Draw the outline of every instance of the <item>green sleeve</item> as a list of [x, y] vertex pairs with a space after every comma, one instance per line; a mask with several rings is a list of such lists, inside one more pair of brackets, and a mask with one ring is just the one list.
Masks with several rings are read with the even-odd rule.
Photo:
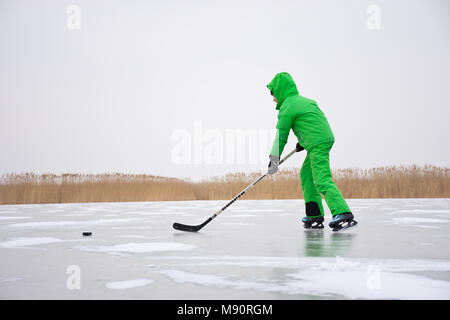
[[289, 133], [293, 123], [293, 118], [286, 108], [282, 108], [279, 112], [278, 117], [278, 121], [276, 126], [277, 132], [276, 130], [276, 135], [270, 154], [276, 156], [280, 157], [283, 151], [288, 139]]

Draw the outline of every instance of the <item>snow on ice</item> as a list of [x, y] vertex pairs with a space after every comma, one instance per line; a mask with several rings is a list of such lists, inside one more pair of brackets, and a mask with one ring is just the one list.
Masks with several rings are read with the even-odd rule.
[[[106, 299], [320, 299], [450, 299], [450, 199], [349, 199], [349, 203], [359, 224], [357, 228], [334, 234], [327, 225], [332, 216], [326, 208], [325, 230], [304, 230], [300, 222], [304, 212], [304, 200], [239, 200], [198, 233], [187, 233], [174, 230], [171, 225], [175, 222], [190, 224], [202, 223], [228, 201], [196, 201], [54, 204], [0, 206], [0, 297], [4, 299]], [[66, 285], [70, 265], [80, 272], [81, 290], [69, 290]], [[93, 232], [91, 237], [82, 237], [84, 231]]]

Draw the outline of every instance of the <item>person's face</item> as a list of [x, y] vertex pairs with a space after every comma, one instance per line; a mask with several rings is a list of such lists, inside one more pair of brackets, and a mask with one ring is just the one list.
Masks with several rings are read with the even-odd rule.
[[277, 103], [277, 100], [271, 91], [271, 94], [273, 98], [273, 102]]

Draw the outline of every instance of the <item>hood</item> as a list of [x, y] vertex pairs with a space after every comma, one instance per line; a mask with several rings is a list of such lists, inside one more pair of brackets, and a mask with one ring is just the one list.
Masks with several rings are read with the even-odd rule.
[[273, 94], [277, 100], [276, 110], [278, 110], [284, 101], [287, 97], [295, 95], [299, 95], [296, 84], [288, 72], [282, 72], [277, 74], [276, 74], [272, 81], [267, 85], [269, 89]]

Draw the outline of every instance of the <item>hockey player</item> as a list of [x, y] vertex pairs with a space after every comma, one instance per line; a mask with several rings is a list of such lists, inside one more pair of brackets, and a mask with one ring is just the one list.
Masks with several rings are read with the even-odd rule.
[[278, 170], [279, 161], [291, 129], [298, 139], [297, 151], [306, 150], [307, 155], [300, 171], [301, 186], [303, 190], [306, 209], [306, 215], [302, 220], [305, 228], [323, 228], [324, 212], [321, 193], [332, 214], [333, 218], [329, 225], [334, 232], [351, 227], [357, 224], [350, 209], [332, 178], [329, 160], [329, 153], [334, 143], [334, 136], [326, 117], [315, 101], [299, 95], [295, 82], [287, 72], [277, 73], [267, 86], [270, 91], [278, 111], [277, 133], [269, 156], [270, 160], [268, 170], [268, 174], [275, 174]]

